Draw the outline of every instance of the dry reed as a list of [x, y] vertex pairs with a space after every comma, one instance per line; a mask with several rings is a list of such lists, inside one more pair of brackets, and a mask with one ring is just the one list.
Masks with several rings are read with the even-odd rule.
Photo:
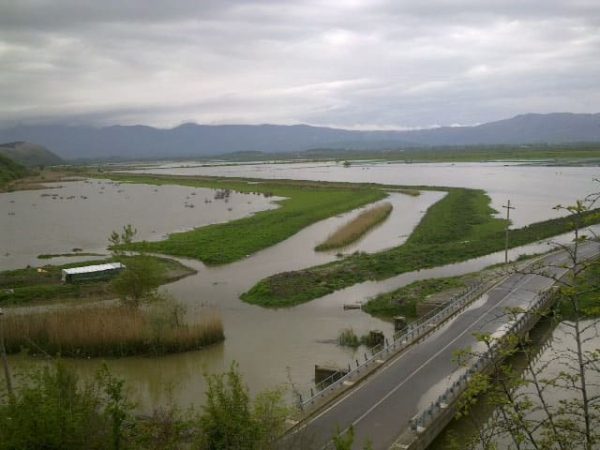
[[59, 355], [73, 357], [85, 357], [108, 356], [114, 357], [145, 354], [153, 355], [193, 350], [220, 341], [224, 339], [222, 321], [217, 311], [213, 310], [209, 311], [201, 322], [193, 325], [181, 325], [165, 322], [158, 325], [151, 320], [148, 314], [143, 311], [120, 306], [67, 309], [24, 315], [4, 315], [4, 330], [6, 347], [9, 352], [14, 353], [23, 349], [36, 354]]
[[346, 246], [354, 242], [360, 238], [376, 225], [385, 220], [390, 214], [393, 208], [389, 201], [371, 208], [361, 213], [355, 218], [342, 226], [327, 238], [327, 240], [315, 247], [315, 250], [322, 251], [334, 249]]

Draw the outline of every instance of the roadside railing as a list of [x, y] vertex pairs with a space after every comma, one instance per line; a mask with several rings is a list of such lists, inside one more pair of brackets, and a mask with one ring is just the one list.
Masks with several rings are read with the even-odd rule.
[[298, 406], [303, 410], [318, 401], [356, 380], [375, 364], [384, 363], [386, 359], [405, 349], [436, 328], [449, 318], [465, 307], [487, 290], [488, 283], [480, 282], [458, 294], [446, 303], [436, 308], [420, 318], [412, 322], [402, 329], [396, 332], [392, 337], [391, 341], [385, 338], [383, 343], [369, 349], [361, 356], [348, 363], [346, 373], [338, 372], [333, 374], [310, 389], [305, 401], [302, 394], [298, 392]]
[[[452, 404], [464, 393], [469, 383], [475, 374], [488, 368], [500, 355], [502, 348], [506, 341], [502, 339], [498, 339], [492, 343], [487, 350], [473, 359], [463, 373], [434, 401], [423, 411], [413, 417], [410, 421], [410, 428], [417, 433], [421, 433], [432, 423]], [[554, 293], [552, 288], [551, 288], [539, 294], [526, 312], [519, 313], [506, 332], [504, 336], [511, 334], [518, 334], [528, 329], [531, 325], [530, 321], [537, 320], [539, 312], [545, 310], [553, 300]]]

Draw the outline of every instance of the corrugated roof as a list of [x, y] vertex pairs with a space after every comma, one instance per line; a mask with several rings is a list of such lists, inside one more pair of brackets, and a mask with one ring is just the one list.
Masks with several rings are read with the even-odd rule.
[[95, 265], [84, 266], [65, 269], [61, 270], [65, 274], [78, 274], [98, 272], [118, 269], [125, 268], [124, 264], [118, 263], [110, 263]]

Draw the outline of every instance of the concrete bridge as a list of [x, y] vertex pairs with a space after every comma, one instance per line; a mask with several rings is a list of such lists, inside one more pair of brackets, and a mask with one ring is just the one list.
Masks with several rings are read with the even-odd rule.
[[[395, 449], [424, 449], [453, 417], [452, 404], [468, 380], [469, 372], [454, 361], [454, 352], [468, 348], [481, 348], [473, 333], [499, 333], [511, 326], [519, 327], [518, 331], [524, 332], [537, 321], [537, 315], [525, 315], [514, 323], [510, 323], [505, 308], [521, 308], [525, 310], [547, 307], [553, 282], [550, 278], [534, 274], [513, 273], [477, 296], [470, 304], [430, 330], [416, 342], [398, 346], [397, 343], [387, 343], [389, 357], [374, 360], [375, 369], [366, 377], [338, 381], [339, 389], [321, 399], [316, 398], [315, 405], [304, 421], [292, 430], [292, 435], [303, 435], [312, 449], [330, 448], [332, 435], [338, 430], [343, 432], [353, 425], [355, 433], [355, 449], [362, 449], [365, 442], [370, 441], [374, 450]], [[550, 254], [541, 260], [547, 272], [560, 277], [568, 271], [563, 267], [570, 262], [567, 251]], [[589, 242], [579, 248], [578, 260], [593, 258], [600, 253], [600, 243]], [[481, 362], [475, 362], [470, 371], [483, 369]]]

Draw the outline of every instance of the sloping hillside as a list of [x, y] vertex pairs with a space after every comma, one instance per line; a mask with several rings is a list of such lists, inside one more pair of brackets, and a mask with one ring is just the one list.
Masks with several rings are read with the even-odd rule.
[[2, 189], [10, 182], [26, 175], [27, 173], [27, 169], [21, 165], [1, 155], [0, 156], [0, 189]]
[[0, 155], [10, 159], [26, 167], [60, 165], [64, 163], [62, 159], [44, 147], [39, 145], [34, 144], [27, 142], [20, 141], [3, 144], [0, 144]]
[[141, 158], [174, 158], [212, 156], [236, 152], [292, 153], [316, 148], [366, 150], [381, 150], [435, 146], [450, 146], [542, 144], [591, 143], [600, 142], [600, 114], [553, 113], [549, 114], [528, 114], [476, 126], [448, 127], [407, 131], [377, 131], [349, 130], [303, 125], [284, 126], [278, 125], [208, 125], [186, 124], [170, 129], [162, 129], [145, 126], [114, 126], [102, 128], [57, 125], [23, 126], [0, 130], [0, 140], [38, 142], [51, 148], [64, 159], [112, 159], [129, 160]]

